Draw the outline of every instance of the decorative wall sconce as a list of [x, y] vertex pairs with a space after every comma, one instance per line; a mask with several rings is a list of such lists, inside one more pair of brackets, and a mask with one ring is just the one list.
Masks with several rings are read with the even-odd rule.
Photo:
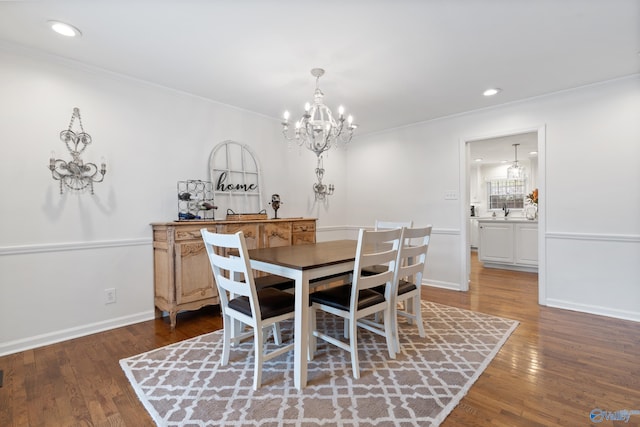
[[[84, 163], [80, 156], [92, 141], [91, 137], [88, 133], [84, 132], [79, 108], [74, 108], [68, 129], [60, 132], [60, 139], [65, 145], [71, 155], [72, 159], [68, 163], [61, 159], [55, 159], [55, 153], [52, 152], [49, 165], [53, 179], [60, 181], [60, 194], [63, 194], [63, 185], [70, 190], [79, 191], [84, 189], [90, 187], [91, 194], [94, 194], [93, 184], [102, 182], [106, 173], [106, 165], [103, 159], [99, 170], [95, 163]], [[72, 129], [74, 121], [77, 117], [80, 129], [80, 133], [75, 133]]]
[[324, 175], [324, 171], [322, 160], [322, 156], [318, 156], [317, 162], [317, 166], [315, 170], [316, 176], [318, 181], [313, 186], [314, 191], [316, 200], [325, 200], [326, 196], [331, 196], [334, 192], [335, 188], [333, 184], [326, 185], [322, 183], [322, 179]]

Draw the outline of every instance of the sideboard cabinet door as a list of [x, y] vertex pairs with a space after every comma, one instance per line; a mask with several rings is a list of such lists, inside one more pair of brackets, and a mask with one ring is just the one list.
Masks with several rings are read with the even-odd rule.
[[196, 241], [176, 244], [175, 259], [175, 265], [176, 269], [175, 273], [176, 299], [177, 304], [197, 303], [199, 301], [208, 299], [217, 298], [217, 289], [215, 285], [204, 243]]
[[264, 243], [263, 247], [271, 247], [290, 246], [291, 244], [292, 230], [291, 223], [265, 223], [263, 233], [264, 239]]

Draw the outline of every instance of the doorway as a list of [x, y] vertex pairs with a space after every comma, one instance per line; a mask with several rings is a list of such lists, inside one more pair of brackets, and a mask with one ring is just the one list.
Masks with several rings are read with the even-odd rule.
[[[461, 291], [468, 291], [471, 272], [471, 245], [478, 245], [472, 214], [476, 214], [475, 219], [491, 217], [493, 213], [500, 217], [504, 216], [504, 212], [491, 205], [487, 192], [488, 188], [487, 181], [496, 178], [506, 176], [506, 169], [515, 162], [516, 156], [520, 165], [528, 167], [526, 188], [527, 192], [535, 188], [539, 188], [537, 241], [538, 275], [538, 299], [540, 304], [545, 305], [546, 300], [545, 275], [545, 243], [544, 239], [545, 221], [544, 208], [545, 190], [545, 126], [485, 135], [480, 137], [461, 139], [460, 152], [461, 224], [461, 236], [462, 282]], [[516, 210], [509, 215], [524, 215], [524, 211]]]

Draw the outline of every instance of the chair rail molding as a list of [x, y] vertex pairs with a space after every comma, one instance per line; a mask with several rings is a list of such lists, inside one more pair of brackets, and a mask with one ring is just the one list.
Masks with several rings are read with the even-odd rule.
[[0, 256], [28, 254], [56, 252], [62, 252], [80, 250], [125, 247], [132, 246], [139, 246], [152, 245], [152, 238], [136, 238], [134, 239], [126, 239], [102, 241], [76, 242], [69, 242], [46, 244], [38, 244], [0, 247]]
[[578, 240], [595, 241], [618, 242], [640, 243], [640, 235], [632, 234], [616, 234], [594, 233], [557, 232], [546, 232], [544, 236], [548, 239], [563, 240]]

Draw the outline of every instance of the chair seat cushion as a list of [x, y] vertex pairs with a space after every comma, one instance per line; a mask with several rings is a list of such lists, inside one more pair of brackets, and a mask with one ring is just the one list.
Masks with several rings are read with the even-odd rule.
[[416, 285], [414, 283], [403, 280], [400, 280], [398, 286], [397, 294], [400, 295], [410, 292], [417, 289]]
[[[400, 280], [398, 285], [397, 294], [398, 295], [402, 295], [417, 289], [416, 285], [414, 283], [403, 280]], [[371, 289], [375, 290], [374, 291], [384, 295], [385, 291], [385, 286], [379, 286]]]
[[[265, 288], [257, 292], [262, 319], [266, 319], [288, 313], [294, 311], [295, 303], [295, 298], [293, 294], [273, 288]], [[230, 300], [228, 304], [229, 308], [233, 309], [248, 316], [252, 316], [249, 298], [245, 296], [241, 296]]]
[[[351, 284], [339, 286], [310, 294], [310, 300], [311, 302], [323, 304], [335, 308], [347, 311], [350, 310]], [[365, 289], [360, 291], [358, 303], [358, 310], [359, 310], [381, 303], [385, 301], [384, 295], [369, 289]]]
[[361, 274], [364, 276], [369, 276], [382, 273], [387, 271], [390, 268], [386, 265], [372, 265], [374, 266], [369, 266], [362, 269]]
[[265, 289], [266, 288], [271, 287], [282, 290], [290, 289], [295, 287], [295, 281], [281, 276], [269, 274], [265, 276], [254, 278], [254, 282], [257, 290]]

